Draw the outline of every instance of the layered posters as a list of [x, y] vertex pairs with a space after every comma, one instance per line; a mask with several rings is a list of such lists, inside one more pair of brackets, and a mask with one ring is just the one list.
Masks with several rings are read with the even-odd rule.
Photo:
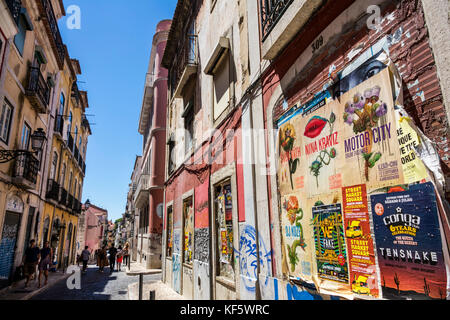
[[361, 295], [365, 295], [377, 298], [379, 294], [378, 278], [374, 250], [373, 239], [371, 233], [370, 219], [369, 214], [367, 192], [365, 185], [358, 185], [342, 188], [343, 206], [345, 234], [348, 252], [348, 256], [350, 267], [350, 277], [351, 289], [354, 294]]
[[343, 126], [339, 129], [339, 133], [342, 137], [342, 142], [339, 146], [338, 152], [344, 153], [343, 161], [340, 162], [340, 170], [343, 175], [343, 186], [351, 186], [365, 183], [369, 189], [399, 184], [403, 183], [403, 171], [400, 158], [396, 127], [394, 104], [389, 69], [387, 68], [346, 93], [339, 98], [339, 116], [344, 122]]
[[384, 299], [445, 299], [447, 278], [443, 252], [436, 200], [433, 184], [429, 182], [427, 183], [411, 185], [408, 191], [374, 195], [370, 196], [372, 207], [372, 213], [378, 260], [380, 270], [382, 293]]

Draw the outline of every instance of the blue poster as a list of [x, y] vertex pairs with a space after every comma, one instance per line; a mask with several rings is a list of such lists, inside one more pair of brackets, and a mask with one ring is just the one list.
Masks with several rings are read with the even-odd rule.
[[435, 192], [432, 182], [410, 186], [409, 190], [371, 196], [372, 214], [381, 280], [383, 298], [390, 299], [445, 299], [447, 279], [443, 251]]

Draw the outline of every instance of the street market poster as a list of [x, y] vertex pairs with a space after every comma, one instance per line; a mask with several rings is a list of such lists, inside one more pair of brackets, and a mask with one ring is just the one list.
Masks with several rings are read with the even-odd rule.
[[379, 287], [373, 241], [371, 231], [366, 185], [357, 185], [355, 186], [342, 188], [345, 233], [348, 252], [350, 279], [352, 292], [359, 295], [365, 295], [377, 298], [379, 295]]
[[447, 294], [447, 275], [444, 261], [443, 248], [438, 216], [435, 191], [432, 182], [412, 185], [405, 191], [370, 196], [378, 260], [380, 270], [382, 293], [384, 299], [445, 299]]
[[387, 68], [346, 93], [340, 97], [338, 116], [343, 119], [344, 125], [338, 130], [344, 142], [336, 149], [344, 154], [344, 160], [340, 162], [341, 167], [339, 171], [343, 173], [343, 186], [350, 186], [362, 184], [366, 184], [368, 189], [373, 189], [381, 187], [403, 183], [403, 172], [401, 164], [399, 146], [397, 136], [397, 127], [395, 119], [394, 104], [389, 69]]

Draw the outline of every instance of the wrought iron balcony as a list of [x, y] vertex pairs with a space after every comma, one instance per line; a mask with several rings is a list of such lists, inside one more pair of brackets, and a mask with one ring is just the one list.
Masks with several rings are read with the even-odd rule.
[[39, 170], [39, 160], [35, 158], [31, 152], [19, 155], [15, 163], [13, 177], [14, 183], [19, 184], [27, 188], [33, 189], [35, 187]]
[[275, 26], [281, 18], [288, 8], [293, 2], [293, 0], [260, 0], [261, 19], [262, 35], [263, 42], [265, 39]]
[[171, 96], [177, 96], [177, 92], [180, 92], [184, 85], [191, 75], [197, 71], [198, 61], [198, 35], [187, 35], [183, 42], [180, 43], [179, 46], [178, 54], [174, 60], [173, 64], [170, 70], [170, 80]]
[[37, 0], [36, 2], [40, 12], [40, 17], [41, 17], [47, 32], [50, 40], [51, 46], [55, 54], [60, 70], [62, 70], [64, 66], [65, 49], [60, 32], [58, 26], [57, 20], [55, 16], [51, 1], [49, 0]]
[[16, 23], [17, 25], [19, 18], [22, 5], [22, 1], [20, 0], [6, 0], [6, 3], [13, 19]]
[[63, 136], [64, 122], [64, 117], [61, 115], [57, 115], [55, 121], [55, 125], [54, 132], [58, 134], [62, 137]]
[[46, 198], [48, 199], [52, 199], [56, 201], [59, 201], [60, 185], [54, 180], [49, 178], [47, 186]]
[[30, 67], [29, 72], [28, 84], [26, 90], [26, 94], [29, 98], [32, 105], [39, 113], [47, 113], [49, 103], [50, 99], [50, 88], [44, 78], [39, 68], [35, 67]]
[[67, 200], [66, 207], [70, 209], [73, 207], [74, 199], [74, 197], [70, 194], [68, 194]]
[[79, 107], [80, 105], [80, 101], [81, 97], [80, 92], [78, 86], [76, 82], [74, 82], [72, 86], [72, 90], [71, 95], [72, 102], [75, 107]]
[[69, 132], [68, 134], [67, 141], [67, 145], [69, 149], [73, 152], [74, 142], [74, 140], [71, 134]]
[[78, 199], [74, 198], [73, 211], [73, 213], [78, 214], [82, 213], [81, 212], [82, 205], [80, 201]]
[[61, 192], [60, 196], [59, 201], [60, 204], [66, 206], [67, 202], [67, 196], [68, 194], [66, 189], [65, 191], [65, 189], [61, 187]]
[[78, 164], [80, 153], [79, 155], [79, 151], [76, 145], [75, 144], [74, 150], [74, 154], [75, 162], [77, 162]]

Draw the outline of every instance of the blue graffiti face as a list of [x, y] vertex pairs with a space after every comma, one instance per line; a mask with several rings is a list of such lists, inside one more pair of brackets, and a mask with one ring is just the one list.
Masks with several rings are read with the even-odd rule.
[[[257, 270], [258, 266], [258, 250], [256, 244], [256, 231], [254, 227], [246, 224], [241, 232], [239, 243], [239, 250], [235, 250], [237, 259], [239, 259], [240, 271], [246, 290], [250, 292], [255, 292], [255, 282], [258, 276]], [[259, 262], [260, 272], [267, 275], [271, 274], [271, 251], [267, 251], [267, 249], [262, 238], [259, 236]], [[264, 286], [268, 285], [269, 278], [266, 277], [265, 283], [261, 284]]]

